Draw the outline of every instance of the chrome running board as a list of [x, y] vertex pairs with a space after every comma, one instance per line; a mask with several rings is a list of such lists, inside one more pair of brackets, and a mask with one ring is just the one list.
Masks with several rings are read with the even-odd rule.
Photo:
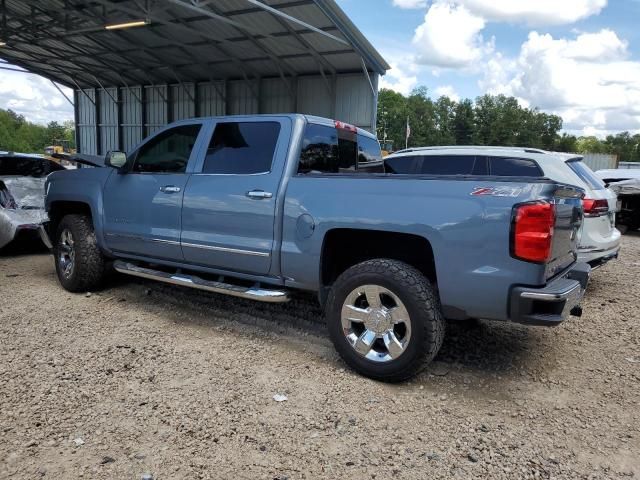
[[141, 267], [132, 263], [116, 260], [113, 265], [114, 269], [120, 273], [176, 285], [217, 293], [269, 303], [283, 303], [290, 300], [288, 293], [283, 290], [272, 290], [255, 287], [245, 287], [219, 282], [206, 280], [196, 276], [182, 273], [170, 273], [152, 269]]

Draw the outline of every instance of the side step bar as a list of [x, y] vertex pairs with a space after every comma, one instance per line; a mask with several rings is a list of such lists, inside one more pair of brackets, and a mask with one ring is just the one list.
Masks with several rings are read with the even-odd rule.
[[116, 260], [113, 265], [114, 269], [121, 273], [134, 276], [192, 288], [212, 292], [219, 293], [242, 298], [271, 303], [281, 303], [288, 302], [290, 298], [287, 292], [282, 290], [274, 290], [264, 289], [257, 287], [245, 287], [219, 282], [205, 280], [196, 276], [180, 273], [169, 273], [157, 270], [141, 267], [132, 263]]

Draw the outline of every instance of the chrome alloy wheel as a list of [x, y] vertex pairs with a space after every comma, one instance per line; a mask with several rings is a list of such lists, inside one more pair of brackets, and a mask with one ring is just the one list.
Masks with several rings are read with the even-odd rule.
[[59, 249], [58, 260], [61, 271], [65, 278], [71, 278], [75, 264], [75, 252], [73, 235], [69, 229], [64, 229], [59, 240]]
[[411, 322], [407, 309], [399, 298], [392, 292], [386, 288], [376, 285], [363, 285], [353, 290], [346, 298], [341, 311], [342, 330], [349, 344], [362, 356], [372, 361], [379, 362], [388, 362], [396, 359], [403, 354], [409, 343], [411, 336]]

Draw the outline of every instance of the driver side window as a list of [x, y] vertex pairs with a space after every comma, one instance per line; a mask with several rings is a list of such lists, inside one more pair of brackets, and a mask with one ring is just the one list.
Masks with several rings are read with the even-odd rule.
[[132, 168], [132, 172], [137, 173], [149, 172], [154, 173], [184, 173], [192, 150], [194, 146], [201, 127], [198, 123], [197, 125], [184, 125], [169, 129], [163, 132], [142, 146], [139, 150]]

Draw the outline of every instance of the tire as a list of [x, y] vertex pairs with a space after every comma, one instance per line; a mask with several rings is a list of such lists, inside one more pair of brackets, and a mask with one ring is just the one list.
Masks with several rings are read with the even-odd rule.
[[100, 287], [105, 275], [105, 260], [98, 246], [91, 218], [85, 215], [77, 214], [72, 214], [64, 216], [57, 228], [54, 247], [54, 254], [56, 270], [61, 285], [67, 290], [74, 293], [91, 291]]
[[[445, 331], [445, 322], [442, 315], [438, 298], [431, 284], [420, 271], [403, 262], [387, 259], [374, 259], [353, 266], [339, 276], [330, 291], [325, 310], [330, 337], [336, 349], [345, 362], [357, 372], [372, 379], [388, 382], [399, 382], [410, 378], [422, 370], [436, 355], [442, 345]], [[377, 307], [371, 305], [376, 303], [375, 297], [380, 300]]]

